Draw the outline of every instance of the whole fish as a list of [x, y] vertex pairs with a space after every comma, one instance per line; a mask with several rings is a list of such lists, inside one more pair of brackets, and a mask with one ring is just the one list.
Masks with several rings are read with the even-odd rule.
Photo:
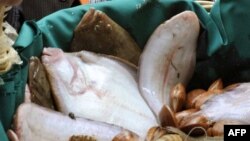
[[83, 118], [79, 118], [73, 119], [68, 116], [63, 114], [40, 106], [32, 103], [26, 103], [20, 105], [17, 111], [15, 118], [14, 126], [14, 130], [19, 140], [20, 141], [69, 141], [78, 138], [87, 139], [91, 139], [90, 141], [96, 140], [101, 141], [110, 141], [117, 135], [126, 130], [117, 126], [104, 123]]
[[119, 25], [104, 13], [98, 10], [91, 8], [84, 15], [80, 22], [75, 29], [70, 49], [70, 51], [74, 52], [84, 50], [91, 51], [104, 54], [116, 56], [124, 59], [129, 61], [137, 66], [141, 51], [141, 49], [140, 48], [128, 32]]
[[43, 51], [42, 62], [47, 70], [50, 82], [52, 86], [53, 96], [55, 99], [57, 107], [60, 111], [66, 114], [73, 113], [77, 117], [82, 117], [115, 125], [122, 127], [131, 131], [143, 138], [146, 136], [147, 130], [153, 126], [157, 125], [156, 119], [148, 106], [140, 94], [136, 77], [136, 68], [126, 64], [119, 60], [90, 52], [84, 51], [73, 53], [64, 53], [61, 49], [55, 48], [45, 48]]
[[181, 83], [185, 86], [189, 81], [193, 74], [196, 61], [196, 46], [200, 27], [198, 18], [194, 12], [189, 11], [185, 11], [181, 13], [174, 16], [170, 19], [158, 26], [153, 33], [146, 44], [144, 50], [140, 59], [139, 68], [139, 86], [142, 94], [144, 98], [156, 116], [158, 117], [161, 110], [164, 104], [170, 107], [170, 91], [177, 83]]

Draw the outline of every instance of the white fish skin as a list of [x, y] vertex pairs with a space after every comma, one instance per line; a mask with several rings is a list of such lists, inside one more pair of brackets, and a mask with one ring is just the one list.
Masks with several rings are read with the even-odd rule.
[[169, 93], [171, 88], [178, 83], [181, 83], [185, 85], [188, 83], [193, 73], [196, 61], [196, 46], [200, 27], [198, 18], [194, 12], [189, 11], [185, 11], [180, 13], [158, 26], [149, 39], [145, 46], [144, 50], [140, 59], [139, 68], [139, 84], [140, 90], [144, 98], [157, 117], [164, 103], [170, 107], [169, 97]]
[[127, 66], [120, 61], [118, 61], [89, 52], [83, 51], [76, 53], [63, 53], [62, 50], [53, 48], [48, 48], [43, 51], [42, 61], [48, 73], [48, 76], [51, 84], [54, 97], [60, 111], [67, 114], [71, 112], [77, 116], [116, 125], [129, 130], [144, 138], [146, 136], [148, 129], [158, 124], [152, 112], [140, 94], [137, 82], [135, 78], [136, 74], [136, 70], [134, 68]]
[[74, 135], [78, 135], [91, 136], [97, 140], [104, 141], [110, 141], [118, 134], [124, 130], [122, 128], [108, 124], [95, 121], [88, 120], [83, 118], [77, 118], [73, 119], [61, 113], [40, 106], [35, 104], [29, 103], [25, 103], [20, 105], [17, 111], [14, 124], [15, 128], [15, 132], [19, 140], [20, 141], [69, 141], [70, 137]]
[[218, 95], [216, 95], [211, 98], [201, 107], [201, 111], [196, 114], [201, 114], [206, 116], [209, 120], [214, 121], [226, 120], [233, 121], [237, 121], [242, 124], [250, 124], [250, 83], [239, 83], [239, 86], [231, 90]]

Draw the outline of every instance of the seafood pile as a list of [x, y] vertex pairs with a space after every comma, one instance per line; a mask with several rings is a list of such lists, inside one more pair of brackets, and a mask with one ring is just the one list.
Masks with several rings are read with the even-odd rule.
[[[200, 136], [206, 134], [206, 136], [215, 137], [222, 137], [224, 134], [224, 125], [231, 124], [229, 125], [236, 124], [234, 125], [245, 124], [249, 124], [249, 122], [245, 116], [249, 114], [247, 108], [243, 108], [243, 105], [248, 107], [249, 99], [243, 100], [243, 98], [247, 98], [247, 90], [250, 85], [247, 83], [233, 84], [223, 88], [223, 84], [221, 78], [212, 83], [207, 90], [201, 89], [195, 89], [187, 93], [184, 86], [180, 83], [179, 83], [171, 89], [170, 96], [171, 102], [170, 107], [166, 108], [168, 114], [166, 115], [171, 123], [167, 124], [179, 129], [180, 131], [173, 129], [177, 132], [181, 131], [192, 136]], [[231, 110], [224, 110], [229, 108], [230, 109], [241, 109], [237, 111]]]
[[[30, 57], [29, 79], [25, 94], [25, 102], [19, 106], [14, 118], [13, 129], [9, 130], [9, 136], [12, 141], [53, 141], [57, 140], [64, 141], [144, 141], [161, 141], [172, 140], [176, 141], [205, 139], [204, 131], [211, 136], [221, 135], [221, 125], [235, 123], [247, 123], [247, 116], [240, 111], [226, 111], [224, 116], [218, 113], [224, 108], [229, 106], [245, 106], [250, 102], [246, 101], [236, 104], [246, 96], [248, 84], [235, 85], [223, 88], [221, 80], [216, 81], [207, 91], [200, 89], [194, 90], [186, 94], [185, 89], [194, 72], [197, 42], [200, 30], [199, 20], [194, 12], [185, 11], [174, 16], [158, 26], [152, 34], [142, 52], [130, 34], [102, 12], [91, 8], [84, 16], [75, 30], [70, 48], [71, 52], [65, 52], [58, 48], [44, 48], [41, 57]], [[205, 137], [209, 140], [223, 140], [223, 137]], [[228, 97], [234, 97], [233, 103], [228, 103]], [[202, 137], [194, 137], [188, 136], [190, 131], [194, 135]], [[202, 130], [191, 130], [202, 126]], [[220, 109], [215, 108], [220, 103]], [[247, 114], [250, 114], [248, 109]]]

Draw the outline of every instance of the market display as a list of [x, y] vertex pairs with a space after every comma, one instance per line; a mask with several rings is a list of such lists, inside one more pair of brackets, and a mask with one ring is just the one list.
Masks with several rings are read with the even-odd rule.
[[[175, 16], [158, 27], [149, 40], [141, 57], [139, 68], [139, 82], [138, 79], [136, 66], [130, 64], [124, 60], [111, 56], [85, 51], [66, 53], [58, 48], [44, 48], [40, 64], [39, 59], [33, 57], [30, 60], [29, 84], [31, 95], [31, 101], [50, 108], [53, 107], [52, 103], [50, 99], [51, 93], [55, 103], [55, 108], [66, 115], [72, 118], [86, 118], [97, 122], [102, 122], [129, 130], [137, 136], [138, 140], [142, 140], [146, 138], [148, 130], [152, 127], [159, 126], [156, 119], [160, 119], [160, 123], [167, 121], [164, 118], [165, 111], [154, 111], [156, 115], [149, 109], [155, 107], [151, 105], [148, 106], [144, 99], [149, 100], [154, 100], [155, 104], [159, 104], [162, 106], [169, 103], [169, 95], [166, 95], [174, 84], [178, 82], [182, 82], [187, 83], [191, 76], [195, 63], [195, 50], [197, 38], [199, 31], [199, 24], [198, 19], [193, 12], [187, 11]], [[152, 95], [141, 95], [140, 89], [144, 93], [145, 82], [148, 83], [148, 78], [152, 78], [154, 75], [155, 79], [149, 84], [155, 86], [160, 85], [163, 89], [165, 82], [168, 90], [159, 91], [153, 87], [146, 88], [155, 93], [161, 92], [161, 96], [150, 99]], [[32, 125], [33, 120], [24, 118], [26, 111], [19, 107], [17, 119], [17, 129], [22, 129], [25, 131], [25, 123]], [[33, 132], [27, 134], [17, 131], [17, 135], [24, 140], [28, 140], [37, 134]], [[26, 112], [34, 115], [34, 122], [37, 116], [51, 116], [50, 120], [58, 117], [44, 111], [44, 115], [38, 115], [34, 112]], [[46, 123], [41, 123], [42, 128], [36, 125], [37, 130], [44, 130], [49, 133], [48, 126], [46, 129]], [[162, 68], [157, 78], [157, 72], [149, 73], [146, 72], [158, 67]], [[51, 141], [58, 135], [54, 133], [46, 140]], [[60, 125], [65, 127], [71, 122], [62, 120], [64, 122], [70, 122]], [[165, 98], [166, 103], [157, 103]], [[116, 133], [116, 134], [115, 140], [122, 137]], [[77, 134], [72, 131], [66, 131], [73, 135]], [[99, 139], [98, 136], [92, 134], [93, 138]], [[159, 64], [159, 60], [164, 60], [163, 64]], [[179, 57], [184, 57], [186, 63]], [[36, 107], [28, 106], [30, 107], [36, 111]], [[69, 135], [65, 136], [61, 139], [66, 139]], [[186, 31], [192, 29], [190, 33]], [[154, 54], [159, 52], [159, 56]], [[82, 135], [88, 134], [83, 132]], [[44, 138], [47, 137], [41, 137], [40, 140]], [[159, 112], [163, 113], [158, 115]]]
[[[39, 58], [34, 57], [30, 58], [29, 81], [30, 97], [30, 101], [38, 104], [39, 106], [32, 104], [24, 104], [19, 107], [14, 123], [17, 135], [20, 141], [25, 141], [33, 139], [38, 140], [52, 141], [59, 136], [61, 141], [89, 136], [95, 140], [120, 140], [130, 137], [128, 140], [143, 140], [152, 136], [151, 141], [156, 140], [161, 137], [160, 141], [175, 137], [178, 141], [181, 137], [177, 135], [164, 136], [167, 132], [158, 137], [157, 132], [150, 133], [150, 128], [160, 126], [168, 126], [179, 127], [173, 113], [181, 110], [185, 101], [180, 99], [179, 90], [185, 90], [185, 86], [191, 77], [194, 70], [196, 54], [195, 49], [199, 31], [199, 21], [196, 15], [190, 11], [185, 11], [173, 17], [157, 27], [155, 31], [150, 37], [140, 58], [140, 62], [132, 62], [139, 65], [138, 72], [135, 65], [131, 64], [118, 54], [111, 53], [115, 56], [104, 55], [109, 53], [96, 51], [90, 52], [80, 47], [71, 48], [71, 50], [77, 49], [82, 51], [67, 53], [58, 48], [44, 48], [40, 62]], [[91, 8], [83, 17], [83, 22], [90, 21], [90, 17], [94, 17], [98, 21], [90, 24], [91, 29], [95, 29], [104, 14]], [[99, 35], [90, 35], [94, 40], [88, 40], [88, 44], [94, 44], [98, 43], [104, 46], [108, 46], [95, 39], [105, 39]], [[118, 41], [119, 43], [112, 46], [117, 48], [122, 44], [119, 39], [112, 39], [113, 42]], [[118, 25], [114, 23], [108, 23], [112, 31]], [[84, 41], [80, 35], [81, 39], [72, 41], [84, 45]], [[122, 42], [130, 43], [130, 38], [122, 38]], [[178, 83], [183, 83], [184, 85], [172, 88]], [[68, 128], [62, 132], [58, 132], [58, 129]], [[60, 120], [60, 126], [55, 122]], [[123, 29], [116, 30], [123, 33]], [[87, 31], [82, 28], [80, 32]], [[128, 53], [134, 52], [128, 49]], [[127, 132], [120, 132], [123, 130], [127, 130]], [[96, 31], [89, 31], [90, 34]], [[103, 18], [107, 19], [106, 14]], [[121, 37], [125, 37], [122, 33]], [[127, 49], [124, 45], [123, 49]], [[39, 123], [35, 124], [36, 123], [39, 119]], [[27, 127], [32, 127], [31, 130]], [[116, 36], [120, 34], [115, 33]], [[123, 50], [122, 53], [127, 52]], [[59, 111], [52, 111], [54, 109]]]

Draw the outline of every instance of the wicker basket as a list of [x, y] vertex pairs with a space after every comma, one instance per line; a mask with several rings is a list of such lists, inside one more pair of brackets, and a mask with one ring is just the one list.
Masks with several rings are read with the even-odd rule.
[[198, 3], [203, 7], [209, 12], [211, 9], [214, 3], [214, 0], [196, 0], [197, 4]]

